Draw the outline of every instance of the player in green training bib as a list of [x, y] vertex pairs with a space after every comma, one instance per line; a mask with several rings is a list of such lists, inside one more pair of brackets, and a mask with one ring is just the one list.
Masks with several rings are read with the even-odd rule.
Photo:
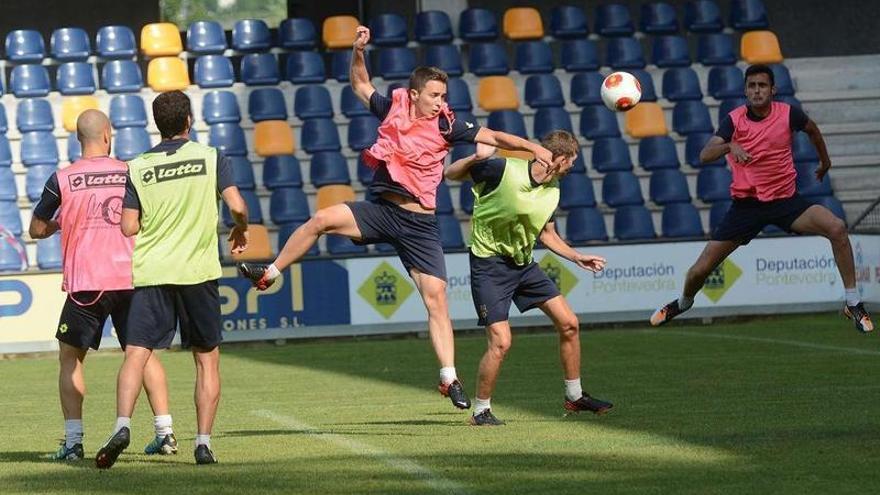
[[511, 301], [522, 312], [538, 307], [552, 319], [560, 337], [560, 353], [565, 379], [565, 409], [572, 412], [589, 411], [602, 415], [613, 407], [611, 403], [594, 398], [582, 391], [580, 376], [580, 348], [578, 319], [556, 286], [533, 259], [532, 252], [537, 239], [553, 252], [587, 270], [597, 272], [604, 268], [606, 260], [598, 256], [582, 254], [570, 247], [556, 232], [553, 215], [559, 203], [559, 179], [571, 169], [579, 149], [576, 137], [567, 131], [553, 131], [542, 138], [542, 145], [553, 153], [553, 161], [550, 167], [542, 166], [539, 162], [513, 158], [490, 160], [496, 148], [477, 143], [476, 153], [453, 163], [445, 172], [446, 178], [452, 180], [473, 180], [474, 205], [470, 246], [471, 290], [480, 325], [487, 327], [488, 348], [479, 365], [477, 396], [470, 424], [478, 426], [503, 425], [503, 421], [494, 416], [490, 408], [490, 399], [503, 360], [511, 344], [511, 331], [508, 318]]

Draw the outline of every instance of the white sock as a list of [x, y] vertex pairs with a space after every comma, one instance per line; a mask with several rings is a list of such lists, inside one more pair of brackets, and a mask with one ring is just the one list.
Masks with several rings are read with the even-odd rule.
[[73, 419], [69, 420], [65, 420], [65, 445], [67, 448], [71, 448], [76, 444], [81, 444], [83, 437], [83, 426], [82, 419]]
[[165, 436], [173, 433], [172, 424], [172, 416], [169, 414], [165, 415], [158, 415], [154, 416], [154, 423], [155, 433], [157, 437], [165, 437]]
[[195, 438], [195, 444], [197, 448], [200, 445], [204, 445], [208, 447], [209, 449], [211, 448], [210, 443], [210, 439], [211, 435], [209, 434], [197, 434]]
[[691, 308], [694, 302], [694, 299], [682, 295], [678, 300], [679, 308], [684, 311]]
[[565, 395], [568, 400], [575, 401], [581, 398], [583, 394], [581, 380], [580, 378], [570, 380], [564, 380], [565, 390]]
[[447, 384], [457, 380], [457, 376], [455, 367], [441, 367], [440, 372], [440, 379], [441, 383]]
[[847, 306], [853, 306], [857, 305], [860, 301], [860, 297], [857, 288], [845, 288], [845, 297]]
[[475, 398], [474, 406], [473, 415], [476, 416], [486, 410], [490, 409], [490, 398], [485, 399]]
[[130, 429], [131, 418], [129, 417], [117, 417], [117, 421], [116, 426], [114, 432], [114, 434], [119, 431], [121, 430], [121, 428], [125, 427]]
[[267, 269], [266, 276], [269, 280], [273, 280], [281, 275], [280, 271], [277, 268], [274, 264], [270, 264]]

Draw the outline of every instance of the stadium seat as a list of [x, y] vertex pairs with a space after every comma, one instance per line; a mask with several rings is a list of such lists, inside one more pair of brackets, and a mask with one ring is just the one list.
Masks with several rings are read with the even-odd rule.
[[718, 119], [719, 125], [730, 112], [737, 107], [747, 104], [747, 100], [743, 97], [739, 97], [737, 98], [730, 98], [722, 100], [719, 106], [718, 113]]
[[512, 109], [519, 109], [519, 100], [514, 80], [506, 76], [490, 76], [479, 79], [478, 92], [478, 103], [481, 108], [488, 112], [499, 110]]
[[783, 57], [777, 37], [772, 31], [750, 31], [743, 34], [740, 47], [741, 58], [749, 64], [775, 64], [783, 62]]
[[730, 187], [732, 179], [732, 173], [725, 167], [705, 167], [700, 170], [697, 179], [697, 196], [701, 201], [709, 203], [716, 201], [724, 201], [730, 199]]
[[286, 77], [291, 83], [296, 84], [324, 83], [326, 77], [326, 71], [323, 58], [320, 53], [308, 51], [296, 51], [288, 54], [286, 64]]
[[255, 123], [268, 120], [277, 120], [286, 121], [288, 117], [287, 106], [283, 93], [280, 89], [274, 87], [270, 88], [261, 88], [252, 90], [248, 98], [248, 111], [251, 120]]
[[341, 146], [339, 136], [336, 124], [330, 119], [309, 119], [303, 123], [301, 131], [301, 146], [306, 152], [311, 154], [321, 151], [341, 151]]
[[685, 100], [700, 100], [703, 96], [697, 75], [695, 71], [689, 67], [684, 68], [677, 68], [667, 69], [663, 75], [662, 86], [664, 98], [674, 102]]
[[446, 12], [437, 10], [420, 11], [416, 16], [415, 33], [416, 41], [423, 44], [438, 43], [451, 43], [453, 39], [451, 21]]
[[350, 85], [346, 85], [342, 88], [340, 102], [341, 113], [350, 119], [358, 116], [371, 115], [370, 111], [366, 105], [358, 99]]
[[769, 23], [765, 7], [762, 0], [732, 0], [730, 10], [730, 24], [735, 30], [744, 31], [750, 30], [765, 29], [769, 27]]
[[662, 169], [678, 169], [680, 165], [677, 154], [675, 143], [669, 135], [656, 136], [646, 137], [639, 140], [638, 157], [639, 164], [644, 170], [651, 171]]
[[254, 152], [263, 157], [274, 155], [286, 155], [295, 153], [295, 147], [293, 130], [285, 120], [267, 120], [255, 123], [253, 136], [254, 142]]
[[461, 249], [465, 247], [460, 223], [454, 215], [448, 214], [436, 214], [441, 236], [441, 243], [444, 250], [450, 250]]
[[791, 95], [778, 95], [774, 97], [775, 102], [776, 101], [782, 102], [794, 107], [802, 108], [801, 102], [795, 97]]
[[226, 36], [223, 27], [219, 22], [213, 21], [195, 21], [190, 24], [187, 30], [187, 50], [190, 54], [199, 55], [222, 54], [227, 48]]
[[817, 196], [810, 198], [814, 203], [826, 207], [839, 218], [845, 222], [846, 222], [846, 214], [842, 204], [838, 199], [833, 196], [830, 195], [826, 196]]
[[88, 35], [84, 29], [72, 27], [67, 27], [54, 30], [50, 39], [50, 51], [52, 56], [55, 60], [63, 62], [72, 61], [86, 61], [91, 53], [91, 47]]
[[303, 86], [298, 88], [295, 94], [294, 112], [297, 117], [302, 120], [313, 118], [332, 118], [334, 113], [329, 92], [324, 86], [318, 85]]
[[223, 55], [204, 55], [197, 58], [194, 67], [194, 75], [196, 84], [202, 88], [208, 88], [231, 87], [235, 82], [235, 75], [231, 60]]
[[78, 96], [65, 98], [62, 102], [61, 114], [62, 118], [62, 123], [65, 130], [69, 132], [75, 132], [77, 128], [77, 119], [82, 112], [89, 109], [99, 109], [98, 99], [92, 96]]
[[[306, 221], [297, 221], [279, 225], [278, 224], [277, 248], [279, 253], [281, 251], [288, 240], [293, 234], [298, 227], [302, 225]], [[318, 243], [314, 243], [306, 253], [306, 256], [318, 256], [320, 253]]]
[[551, 74], [539, 74], [529, 76], [525, 83], [525, 100], [528, 105], [533, 108], [556, 107], [563, 107], [565, 104], [561, 85], [559, 79], [555, 76]]
[[147, 71], [147, 76], [148, 84], [155, 92], [161, 92], [186, 89], [190, 83], [186, 63], [178, 57], [160, 57], [150, 60]]
[[307, 197], [303, 190], [299, 188], [283, 187], [285, 188], [277, 188], [272, 191], [270, 198], [270, 219], [275, 224], [285, 224], [293, 222], [304, 222], [310, 218], [310, 212]]
[[534, 116], [533, 132], [532, 136], [539, 140], [551, 131], [563, 129], [573, 133], [573, 128], [570, 116], [567, 110], [561, 107], [544, 107], [538, 109]]
[[364, 162], [364, 158], [363, 153], [359, 153], [357, 161], [356, 172], [358, 180], [364, 187], [368, 186], [372, 183], [374, 174], [375, 171]]
[[[10, 167], [5, 167], [0, 167], [0, 202], [7, 201], [17, 201], [18, 195], [16, 183], [15, 179], [15, 175]], [[28, 170], [29, 170], [36, 167], [29, 167]]]
[[390, 47], [379, 50], [378, 60], [379, 66], [379, 73], [385, 80], [408, 79], [413, 70], [416, 68], [416, 59], [415, 52], [411, 49], [404, 47]]
[[608, 237], [604, 220], [602, 213], [596, 207], [577, 207], [569, 210], [566, 219], [566, 227], [565, 236], [569, 243], [580, 244], [595, 241], [607, 241]]
[[290, 50], [315, 50], [317, 43], [317, 34], [315, 26], [309, 18], [288, 18], [281, 22], [278, 29], [279, 44], [282, 48]]
[[18, 98], [47, 96], [50, 90], [49, 76], [46, 67], [34, 64], [26, 64], [13, 67], [10, 77], [9, 84], [11, 92]]
[[731, 65], [735, 63], [737, 58], [734, 48], [733, 39], [729, 34], [721, 33], [708, 33], [700, 35], [698, 40], [697, 59], [700, 63], [706, 66], [723, 65]]
[[661, 169], [653, 172], [650, 177], [649, 186], [650, 197], [653, 202], [659, 205], [664, 205], [670, 203], [679, 203], [683, 202], [690, 203], [691, 198], [686, 178], [680, 170], [676, 169]]
[[137, 55], [137, 48], [134, 33], [129, 27], [118, 25], [100, 27], [96, 37], [96, 46], [98, 55], [103, 58], [108, 59], [128, 59]]
[[581, 7], [570, 5], [557, 5], [551, 10], [550, 33], [554, 38], [561, 39], [566, 39], [585, 38], [589, 33], [586, 15], [584, 11]]
[[826, 174], [820, 182], [816, 180], [815, 172], [818, 167], [818, 162], [796, 162], [797, 178], [797, 189], [800, 194], [804, 196], [820, 196], [833, 194], [829, 174]]
[[723, 29], [723, 25], [720, 8], [714, 0], [691, 0], [685, 6], [685, 12], [684, 17], [686, 30], [696, 33], [710, 33], [719, 32]]
[[350, 255], [363, 254], [367, 253], [367, 247], [364, 245], [356, 244], [348, 237], [336, 234], [327, 234], [325, 237], [326, 246], [329, 253], [333, 255]]
[[606, 47], [606, 63], [616, 70], [629, 69], [637, 69], [644, 68], [646, 64], [641, 43], [637, 39], [630, 37], [609, 38]]
[[51, 105], [47, 99], [37, 98], [28, 98], [20, 101], [17, 106], [16, 126], [21, 133], [33, 131], [52, 131], [54, 128], [54, 120]]
[[81, 148], [81, 144], [78, 140], [75, 132], [69, 132], [67, 139], [66, 153], [67, 151], [67, 160], [71, 163], [81, 158], [82, 152]]
[[168, 22], [162, 23], [151, 23], [142, 27], [140, 39], [140, 48], [144, 55], [148, 57], [154, 57], [175, 56], [181, 53], [183, 50], [179, 29], [175, 24]]
[[241, 80], [247, 85], [277, 85], [280, 81], [280, 74], [277, 60], [274, 54], [268, 53], [250, 53], [242, 57], [240, 64]]
[[268, 50], [272, 47], [272, 38], [267, 24], [262, 19], [244, 19], [236, 22], [233, 27], [232, 32], [232, 49], [244, 52], [256, 52]]
[[487, 128], [494, 130], [501, 131], [521, 137], [525, 139], [529, 138], [526, 130], [524, 118], [522, 114], [516, 110], [499, 110], [490, 112], [487, 121]]
[[256, 184], [253, 167], [249, 159], [243, 156], [233, 156], [228, 157], [233, 173], [235, 185], [240, 189], [247, 190], [253, 190], [256, 188]]
[[629, 151], [629, 146], [622, 138], [604, 138], [596, 139], [593, 144], [591, 161], [594, 169], [600, 173], [605, 173], [615, 171], [631, 171], [633, 167]]
[[221, 123], [238, 123], [241, 119], [239, 104], [236, 95], [229, 91], [212, 91], [204, 94], [202, 102], [202, 116], [206, 124], [211, 125]]
[[587, 174], [579, 173], [569, 173], [562, 178], [559, 183], [560, 191], [560, 196], [559, 207], [564, 210], [570, 210], [574, 208], [587, 207], [596, 207], [596, 201], [592, 181]]
[[[240, 192], [248, 208], [248, 224], [263, 224], [263, 219], [262, 210], [258, 195], [254, 190], [241, 190]], [[231, 214], [225, 202], [222, 202], [222, 216], [223, 222], [226, 227], [232, 227], [234, 224]]]
[[517, 41], [522, 40], [535, 40], [543, 38], [544, 34], [543, 22], [540, 14], [538, 10], [532, 7], [511, 7], [504, 12], [502, 24], [504, 34], [508, 39]]
[[249, 226], [248, 231], [249, 237], [247, 250], [241, 253], [231, 253], [232, 260], [239, 261], [258, 261], [263, 260], [267, 261], [271, 260], [276, 256], [271, 247], [269, 233], [266, 227], [262, 225], [257, 224]]
[[708, 93], [715, 99], [741, 98], [744, 94], [744, 83], [743, 72], [739, 67], [732, 66], [725, 66], [713, 67], [709, 70], [708, 79]]
[[795, 90], [794, 85], [789, 71], [785, 65], [781, 64], [771, 64], [770, 67], [774, 75], [774, 82], [776, 89], [776, 97], [795, 95]]
[[634, 138], [645, 138], [651, 136], [663, 136], [668, 134], [664, 113], [659, 104], [652, 102], [644, 102], [639, 104], [624, 114], [625, 128], [627, 134]]
[[451, 193], [448, 184], [444, 181], [441, 180], [436, 191], [436, 197], [435, 214], [454, 214], [454, 209], [452, 202]]
[[[22, 233], [22, 225], [17, 204], [13, 201], [0, 201], [0, 226], [11, 232], [13, 235], [20, 236]], [[0, 241], [0, 245], [6, 245], [6, 241]]]
[[570, 96], [571, 102], [581, 107], [589, 105], [599, 105], [603, 104], [600, 93], [602, 84], [604, 79], [601, 73], [595, 72], [583, 72], [574, 75], [571, 79], [570, 86]]
[[674, 35], [656, 36], [653, 41], [652, 56], [652, 60], [655, 65], [662, 68], [673, 67], [686, 67], [690, 65], [690, 52], [687, 40], [682, 36]]
[[628, 71], [639, 81], [641, 87], [642, 95], [640, 101], [643, 102], [657, 102], [657, 97], [652, 76], [644, 69], [633, 69]]
[[10, 167], [12, 163], [12, 154], [9, 141], [5, 134], [0, 134], [0, 167]]
[[149, 134], [145, 128], [141, 127], [129, 127], [116, 130], [114, 137], [114, 152], [116, 157], [121, 160], [126, 161], [130, 160], [147, 151], [152, 147]]
[[385, 96], [390, 99], [394, 98], [393, 97], [393, 92], [398, 89], [408, 89], [408, 81], [399, 80], [391, 83], [387, 86]]
[[312, 157], [310, 167], [310, 181], [314, 187], [320, 188], [326, 185], [337, 184], [350, 184], [351, 180], [346, 159], [340, 152], [331, 151], [329, 152], [321, 152], [315, 153]]
[[570, 173], [574, 173], [585, 174], [587, 173], [586, 167], [584, 159], [584, 152], [579, 152], [570, 170]]
[[18, 63], [40, 63], [45, 56], [45, 45], [42, 36], [37, 30], [13, 30], [7, 34], [5, 42], [5, 53], [8, 60]]
[[356, 197], [355, 193], [351, 186], [342, 184], [329, 185], [318, 188], [316, 196], [316, 210], [320, 210], [330, 206], [347, 202], [355, 201]]
[[366, 115], [365, 116], [355, 117], [351, 119], [349, 123], [347, 141], [350, 148], [355, 151], [360, 151], [370, 147], [375, 143], [378, 138], [378, 129], [381, 123], [374, 115]]
[[136, 92], [140, 91], [143, 86], [143, 77], [140, 68], [136, 62], [131, 60], [112, 60], [103, 66], [101, 79], [103, 89], [110, 93]]
[[493, 42], [486, 42], [484, 43], [472, 43], [469, 47], [469, 62], [468, 66], [470, 71], [478, 76], [492, 76], [505, 75], [510, 71], [507, 56], [507, 52], [505, 48], [502, 44]]
[[617, 120], [616, 114], [604, 106], [596, 105], [587, 106], [582, 109], [579, 129], [582, 136], [591, 140], [604, 137], [620, 137], [620, 133]]
[[36, 131], [21, 134], [21, 162], [26, 166], [45, 164], [57, 164], [59, 157], [56, 141], [51, 131]]
[[678, 101], [673, 110], [673, 130], [680, 135], [685, 135], [693, 133], [713, 132], [714, 130], [708, 108], [702, 101], [696, 100]]
[[5, 134], [8, 130], [8, 122], [5, 108], [1, 102], [0, 105], [0, 134]]
[[710, 229], [709, 232], [711, 234], [722, 220], [731, 206], [732, 202], [729, 200], [722, 200], [712, 203], [709, 214]]
[[607, 205], [614, 208], [627, 205], [641, 205], [644, 203], [638, 178], [631, 171], [619, 171], [606, 174], [603, 179], [602, 186], [602, 194], [603, 202]]
[[595, 19], [594, 32], [603, 37], [626, 36], [632, 36], [634, 33], [634, 27], [628, 7], [624, 4], [613, 3], [597, 5], [595, 13]]
[[[5, 242], [0, 242], [0, 272], [16, 272], [22, 270], [23, 265], [27, 265], [27, 259], [22, 260], [22, 256], [10, 243], [3, 241]], [[18, 242], [23, 246], [24, 244], [19, 238]]]
[[248, 156], [248, 151], [244, 133], [239, 123], [233, 123], [221, 122], [210, 126], [208, 144], [216, 148], [221, 152], [228, 156]]
[[802, 132], [798, 132], [793, 136], [792, 143], [792, 154], [795, 162], [816, 162], [819, 158], [815, 148], [806, 133]]
[[706, 143], [714, 135], [711, 133], [692, 133], [686, 136], [685, 155], [685, 160], [688, 165], [699, 168], [709, 166], [727, 166], [725, 157], [721, 157], [717, 160], [711, 163], [703, 164], [700, 162], [699, 155]]
[[[472, 102], [470, 94], [470, 90], [468, 84], [459, 78], [450, 77], [447, 82], [447, 103], [450, 109], [457, 113], [462, 111], [469, 112], [472, 110]], [[514, 97], [516, 95], [514, 86]]]
[[303, 183], [300, 162], [294, 155], [274, 155], [266, 157], [263, 163], [263, 185], [269, 190], [282, 187], [302, 187]]
[[502, 149], [498, 149], [496, 154], [500, 157], [507, 158], [513, 158], [520, 159], [528, 161], [536, 159], [533, 153], [525, 151], [514, 151]]
[[494, 41], [499, 35], [497, 20], [495, 14], [490, 10], [479, 8], [469, 8], [461, 12], [459, 19], [459, 37], [466, 42], [485, 41]]
[[700, 237], [704, 236], [701, 219], [699, 213], [693, 204], [687, 202], [685, 203], [672, 203], [665, 206], [663, 210], [661, 222], [661, 228], [663, 237], [674, 238]]
[[370, 43], [380, 47], [402, 46], [406, 45], [408, 38], [408, 29], [406, 20], [401, 15], [394, 13], [378, 14], [371, 19], [369, 25], [371, 38]]
[[350, 50], [355, 40], [356, 33], [356, 29], [360, 23], [356, 17], [349, 15], [328, 16], [323, 22], [322, 31], [322, 38], [327, 49], [346, 48]]
[[522, 74], [551, 73], [554, 69], [553, 54], [549, 44], [542, 41], [524, 41], [516, 44], [516, 70]]
[[614, 220], [614, 234], [615, 238], [622, 241], [645, 240], [652, 239], [656, 237], [651, 213], [643, 205], [633, 205], [629, 206], [622, 206], [615, 211]]
[[668, 3], [662, 2], [652, 2], [641, 5], [640, 26], [643, 33], [654, 35], [670, 35], [677, 34], [679, 30], [676, 8]]
[[464, 71], [462, 63], [461, 55], [457, 46], [450, 44], [432, 44], [424, 47], [424, 61], [426, 66], [438, 67], [446, 72], [449, 77], [458, 77], [462, 75]]
[[600, 66], [598, 55], [598, 49], [594, 41], [586, 39], [577, 39], [573, 40], [567, 40], [563, 42], [561, 50], [561, 65], [567, 72], [596, 71]]

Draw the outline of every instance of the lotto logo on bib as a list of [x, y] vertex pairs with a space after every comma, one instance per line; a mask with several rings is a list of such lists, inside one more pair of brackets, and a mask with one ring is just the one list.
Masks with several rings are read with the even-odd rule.
[[142, 172], [141, 177], [143, 184], [148, 186], [163, 182], [197, 176], [207, 175], [205, 163], [204, 159], [198, 159], [155, 166]]
[[390, 319], [412, 293], [413, 288], [403, 275], [389, 264], [383, 261], [373, 271], [359, 288], [358, 293], [364, 300], [386, 319]]
[[68, 178], [69, 185], [71, 191], [77, 191], [90, 188], [107, 187], [118, 187], [126, 185], [126, 177], [125, 173], [119, 172], [95, 172], [91, 173], [87, 173], [71, 174]]
[[736, 282], [742, 274], [742, 269], [729, 259], [727, 259], [712, 272], [706, 280], [702, 291], [706, 297], [710, 299], [713, 303], [717, 303], [724, 295]]

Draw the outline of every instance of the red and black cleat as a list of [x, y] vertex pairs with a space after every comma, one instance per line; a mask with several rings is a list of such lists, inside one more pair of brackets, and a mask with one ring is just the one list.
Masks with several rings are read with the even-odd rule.
[[274, 283], [274, 279], [269, 279], [267, 275], [268, 269], [268, 265], [252, 263], [243, 263], [238, 263], [238, 270], [241, 275], [251, 281], [252, 285], [260, 291], [265, 290]]
[[577, 413], [584, 411], [592, 412], [597, 415], [603, 415], [613, 408], [613, 404], [599, 399], [594, 398], [588, 394], [583, 394], [578, 400], [572, 401], [566, 398], [564, 406], [567, 412], [566, 414]]
[[454, 406], [460, 409], [468, 409], [471, 407], [471, 403], [460, 381], [456, 379], [452, 382], [445, 384], [441, 382], [438, 386], [438, 390], [442, 396], [449, 397]]

